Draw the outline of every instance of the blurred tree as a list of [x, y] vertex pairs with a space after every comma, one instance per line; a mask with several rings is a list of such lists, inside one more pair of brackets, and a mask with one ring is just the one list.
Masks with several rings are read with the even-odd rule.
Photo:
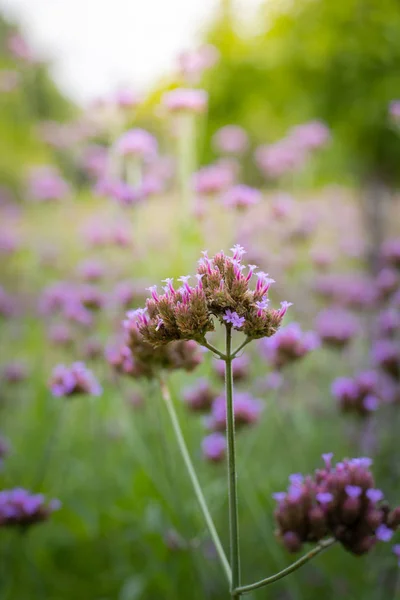
[[388, 103], [400, 94], [400, 2], [395, 0], [286, 0], [265, 3], [257, 17], [257, 34], [238, 34], [238, 24], [230, 13], [222, 10], [207, 35], [208, 40], [219, 48], [222, 62], [207, 76], [207, 86], [211, 94], [209, 136], [221, 125], [230, 122], [243, 124], [257, 141], [272, 141], [284, 133], [288, 126], [309, 119], [321, 118], [333, 129], [334, 141], [329, 163], [325, 164], [327, 177], [350, 177], [369, 191], [364, 194], [364, 215], [372, 246], [370, 260], [375, 261], [376, 246], [383, 236], [383, 187], [393, 188], [399, 181], [400, 141], [388, 118]]
[[17, 191], [20, 186], [21, 170], [21, 165], [26, 165], [31, 163], [50, 162], [54, 159], [52, 152], [37, 138], [37, 125], [43, 121], [66, 121], [72, 118], [77, 112], [72, 102], [62, 95], [52, 80], [48, 64], [42, 61], [37, 60], [35, 56], [30, 59], [23, 58], [10, 51], [10, 40], [13, 36], [20, 37], [21, 35], [17, 26], [9, 21], [0, 12], [0, 75], [7, 73], [13, 73], [17, 79], [15, 89], [0, 92], [0, 184]]

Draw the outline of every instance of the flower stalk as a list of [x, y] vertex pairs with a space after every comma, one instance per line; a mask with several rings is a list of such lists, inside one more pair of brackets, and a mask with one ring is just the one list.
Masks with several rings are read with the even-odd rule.
[[283, 570], [271, 576], [254, 583], [236, 588], [235, 592], [237, 597], [273, 583], [287, 576], [305, 564], [319, 554], [331, 546], [337, 541], [333, 538], [329, 538], [329, 539], [322, 541], [306, 554]]
[[159, 382], [162, 396], [166, 406], [181, 454], [188, 472], [195, 494], [206, 522], [208, 529], [229, 584], [231, 584], [232, 578], [230, 566], [209, 510], [188, 451], [179, 422], [171, 397], [170, 392], [164, 378], [160, 378]]
[[232, 575], [232, 581], [231, 594], [232, 598], [237, 598], [241, 595], [236, 592], [236, 588], [240, 585], [240, 558], [239, 535], [238, 512], [237, 485], [236, 459], [235, 436], [235, 427], [233, 397], [232, 354], [232, 327], [229, 323], [226, 327], [225, 366], [226, 417], [227, 447], [228, 473], [229, 516], [230, 544], [230, 552]]

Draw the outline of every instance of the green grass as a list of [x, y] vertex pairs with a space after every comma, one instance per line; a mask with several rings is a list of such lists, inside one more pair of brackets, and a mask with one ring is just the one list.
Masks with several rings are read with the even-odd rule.
[[[117, 383], [102, 358], [90, 363], [105, 389], [101, 398], [53, 399], [46, 385], [53, 365], [80, 358], [79, 342], [72, 354], [50, 346], [46, 338], [46, 321], [36, 311], [38, 297], [45, 284], [60, 279], [77, 280], [76, 265], [85, 257], [97, 257], [108, 266], [107, 276], [100, 286], [109, 293], [117, 280], [128, 279], [151, 282], [192, 272], [201, 249], [207, 246], [211, 252], [229, 248], [235, 240], [238, 223], [227, 224], [221, 211], [211, 210], [206, 231], [186, 231], [184, 243], [177, 236], [175, 199], [165, 197], [137, 210], [123, 212], [118, 207], [83, 196], [61, 205], [25, 206], [16, 226], [24, 241], [22, 249], [3, 263], [0, 271], [5, 288], [22, 297], [25, 313], [19, 320], [4, 320], [1, 325], [1, 363], [17, 358], [27, 359], [31, 375], [26, 382], [2, 386], [0, 393], [0, 427], [14, 447], [0, 474], [0, 488], [23, 486], [62, 499], [62, 509], [46, 524], [33, 528], [25, 535], [2, 529], [0, 535], [0, 556], [3, 572], [0, 581], [0, 600], [156, 600], [221, 600], [228, 597], [224, 578], [213, 552], [156, 385], [123, 380]], [[261, 423], [238, 434], [239, 496], [243, 583], [251, 582], [286, 566], [291, 559], [274, 538], [272, 493], [285, 488], [289, 473], [314, 471], [323, 452], [334, 451], [336, 458], [358, 454], [359, 426], [339, 415], [329, 392], [332, 378], [365, 363], [366, 347], [359, 343], [350, 354], [339, 355], [324, 349], [309, 356], [289, 372], [283, 389], [269, 394], [257, 392], [257, 379], [268, 372], [255, 343], [248, 350], [252, 358], [251, 376], [245, 387], [266, 401]], [[394, 560], [387, 545], [365, 558], [355, 558], [336, 546], [285, 580], [247, 596], [254, 599], [293, 600], [392, 600]], [[188, 413], [181, 403], [182, 389], [201, 375], [214, 377], [209, 356], [193, 375], [178, 373], [170, 377], [173, 395], [190, 451], [224, 545], [228, 542], [226, 476], [224, 465], [208, 465], [201, 457], [200, 444], [204, 431], [201, 419]], [[306, 327], [310, 325], [320, 304], [307, 290], [305, 282], [310, 278], [309, 243], [296, 247], [296, 263], [289, 272], [271, 273], [277, 280], [274, 298], [284, 296], [295, 303], [293, 314]], [[389, 501], [395, 502], [399, 495], [398, 467], [393, 454], [396, 444], [396, 422], [389, 410], [377, 417], [376, 428], [379, 443], [374, 463], [378, 486], [388, 490]], [[133, 249], [86, 250], [80, 232], [86, 221], [95, 217], [107, 223], [118, 220], [130, 221], [134, 239]], [[272, 231], [264, 205], [253, 218], [253, 242], [264, 254], [283, 252], [281, 231]], [[116, 329], [116, 316], [106, 312], [97, 318], [96, 330], [104, 343]], [[57, 257], [54, 266], [42, 267], [38, 250], [43, 243], [56, 245]], [[145, 399], [143, 407], [132, 408], [125, 400], [132, 389], [140, 389]]]

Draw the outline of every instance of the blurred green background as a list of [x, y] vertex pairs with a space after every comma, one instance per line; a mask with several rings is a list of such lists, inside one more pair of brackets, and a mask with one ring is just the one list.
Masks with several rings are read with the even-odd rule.
[[[239, 239], [252, 242], [249, 249], [277, 281], [275, 301], [285, 299], [295, 302], [292, 317], [309, 329], [325, 302], [311, 293], [315, 269], [310, 251], [324, 247], [334, 256], [332, 272], [368, 273], [369, 256], [348, 257], [340, 247], [344, 239], [377, 246], [387, 237], [400, 234], [396, 189], [399, 175], [400, 137], [387, 111], [390, 102], [400, 97], [400, 3], [396, 0], [304, 0], [265, 3], [259, 12], [255, 30], [241, 28], [241, 16], [224, 0], [203, 37], [217, 48], [221, 59], [205, 73], [200, 85], [209, 92], [209, 112], [199, 120], [197, 147], [199, 167], [217, 159], [210, 140], [217, 129], [226, 124], [242, 125], [250, 135], [251, 149], [241, 161], [242, 181], [263, 188], [264, 203], [243, 220], [211, 208], [199, 245], [198, 232], [188, 231], [183, 246], [177, 241], [178, 194], [175, 187], [132, 212], [95, 196], [73, 153], [52, 148], [39, 137], [38, 126], [45, 121], [73, 122], [81, 110], [55, 88], [46, 63], [20, 64], [7, 51], [7, 39], [18, 27], [0, 18], [0, 70], [17, 70], [21, 82], [13, 91], [0, 94], [0, 186], [13, 197], [1, 207], [1, 231], [13, 231], [21, 243], [15, 252], [0, 254], [0, 283], [15, 299], [18, 317], [0, 317], [0, 364], [21, 360], [28, 366], [29, 378], [19, 383], [0, 382], [0, 430], [13, 446], [0, 471], [0, 490], [20, 485], [61, 499], [63, 508], [46, 524], [35, 527], [25, 535], [0, 527], [0, 600], [156, 600], [227, 599], [226, 586], [191, 489], [156, 386], [123, 380], [117, 382], [102, 356], [87, 361], [105, 388], [101, 398], [53, 399], [46, 385], [54, 364], [81, 359], [88, 332], [78, 330], [72, 350], [49, 345], [46, 318], [38, 315], [37, 305], [44, 287], [59, 280], [77, 281], [77, 266], [86, 258], [99, 260], [107, 269], [99, 289], [110, 294], [119, 281], [130, 280], [140, 287], [132, 306], [143, 304], [143, 287], [165, 278], [193, 272], [201, 249], [226, 250]], [[290, 369], [280, 390], [270, 391], [259, 385], [270, 369], [255, 345], [250, 347], [251, 375], [243, 387], [264, 400], [266, 407], [261, 422], [238, 435], [240, 520], [244, 580], [248, 583], [286, 566], [291, 559], [274, 538], [272, 493], [285, 488], [289, 473], [313, 471], [323, 452], [334, 451], [336, 459], [362, 454], [365, 425], [340, 414], [329, 391], [333, 379], [369, 366], [369, 338], [362, 334], [348, 350], [335, 352], [324, 347]], [[355, 558], [337, 546], [285, 580], [247, 596], [275, 600], [388, 600], [400, 598], [398, 570], [389, 546], [380, 545], [369, 557]], [[293, 126], [316, 118], [327, 123], [333, 139], [302, 171], [279, 181], [263, 180], [251, 153], [257, 145], [277, 141]], [[173, 374], [171, 384], [193, 459], [224, 544], [228, 541], [226, 478], [224, 465], [210, 465], [200, 456], [204, 424], [181, 405], [182, 390], [203, 374], [218, 385], [208, 356], [195, 374]], [[393, 504], [399, 501], [399, 405], [383, 407], [373, 418], [373, 459], [377, 483]], [[37, 205], [26, 198], [26, 179], [29, 167], [39, 164], [55, 164], [74, 188], [70, 201]], [[138, 110], [127, 116], [126, 126], [142, 126], [157, 134], [162, 148], [169, 151], [172, 138], [156, 109], [164, 91], [183, 84], [178, 75], [158, 82]], [[134, 239], [131, 248], [88, 248], [81, 231], [93, 219], [103, 224], [124, 223]], [[269, 209], [274, 194], [282, 190], [296, 197], [296, 210], [289, 224], [271, 223]], [[104, 345], [118, 332], [123, 313], [113, 309], [96, 317], [94, 337]], [[318, 225], [311, 238], [289, 242], [290, 235], [310, 213], [318, 215]], [[134, 390], [143, 394], [143, 405], [135, 407], [128, 401]], [[375, 315], [362, 314], [363, 334]], [[365, 197], [371, 197], [375, 210], [371, 222]], [[104, 130], [95, 142], [107, 144], [109, 132]]]

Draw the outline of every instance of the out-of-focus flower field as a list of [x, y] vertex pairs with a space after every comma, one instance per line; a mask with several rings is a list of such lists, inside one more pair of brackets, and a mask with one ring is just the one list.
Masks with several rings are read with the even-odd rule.
[[[369, 63], [356, 60], [370, 48], [339, 2], [329, 30], [329, 2], [318, 1], [320, 20], [308, 25], [311, 32], [324, 27], [331, 33], [320, 56], [302, 65], [295, 40], [308, 39], [305, 54], [314, 52], [305, 27], [308, 2], [294, 24], [292, 13], [269, 13], [272, 25], [263, 35], [239, 36], [228, 11], [219, 14], [200, 48], [182, 54], [172, 78], [145, 98], [128, 88], [115, 89], [83, 111], [64, 98], [51, 80], [47, 63], [37, 57], [16, 26], [0, 19], [0, 596], [3, 600], [156, 600], [220, 599], [229, 597], [224, 575], [185, 470], [151, 362], [132, 342], [139, 325], [154, 317], [163, 288], [169, 303], [180, 293], [177, 312], [207, 280], [207, 272], [194, 277], [197, 268], [214, 268], [210, 257], [223, 250], [235, 267], [237, 281], [251, 282], [255, 292], [253, 331], [241, 310], [213, 311], [216, 321], [231, 328], [240, 345], [242, 332], [254, 340], [233, 360], [234, 408], [237, 430], [237, 469], [242, 579], [249, 583], [286, 567], [292, 559], [291, 553], [320, 538], [307, 535], [298, 517], [298, 528], [285, 526], [284, 510], [304, 492], [301, 476], [322, 468], [324, 463], [359, 457], [373, 460], [374, 486], [346, 485], [346, 499], [340, 509], [350, 538], [332, 528], [339, 543], [283, 580], [246, 596], [276, 600], [389, 600], [400, 597], [400, 533], [382, 498], [395, 508], [400, 502], [400, 211], [396, 189], [400, 149], [400, 94], [395, 63], [400, 44], [389, 36], [393, 23], [400, 23], [400, 9], [388, 1], [386, 18], [371, 1], [365, 20], [379, 43], [385, 29], [387, 55], [372, 48]], [[163, 364], [188, 448], [224, 548], [229, 543], [223, 362], [202, 344], [204, 334], [180, 338]], [[361, 493], [370, 529], [366, 537], [345, 501], [357, 501]], [[320, 70], [332, 95], [344, 69], [349, 77], [338, 106], [316, 82]], [[272, 314], [280, 326], [276, 334], [256, 334], [256, 321]], [[159, 316], [148, 337], [168, 336], [168, 322]], [[334, 489], [316, 494], [317, 510], [328, 510]], [[351, 24], [341, 46], [334, 29], [344, 22]], [[220, 349], [224, 340], [218, 327], [207, 339]], [[370, 72], [371, 97], [362, 96]], [[265, 82], [277, 85], [269, 100]], [[375, 526], [370, 511], [379, 504], [379, 509]], [[276, 54], [264, 56], [269, 43]], [[367, 462], [347, 463], [362, 469]]]

